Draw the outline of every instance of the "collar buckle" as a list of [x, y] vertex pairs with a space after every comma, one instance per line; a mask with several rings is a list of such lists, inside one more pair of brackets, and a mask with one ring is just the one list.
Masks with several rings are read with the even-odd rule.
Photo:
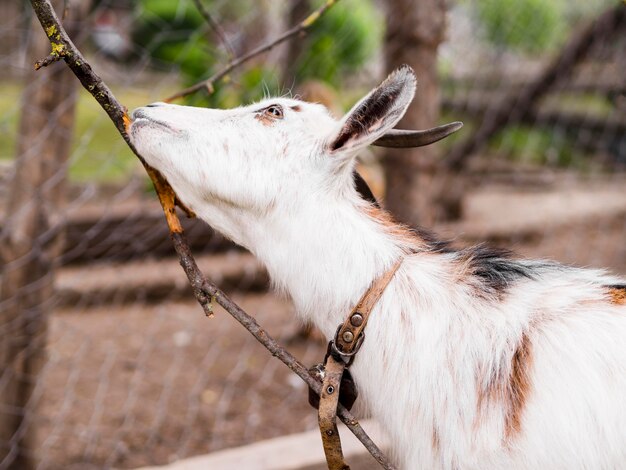
[[331, 355], [337, 360], [343, 362], [347, 368], [350, 366], [354, 360], [355, 355], [357, 354], [361, 347], [365, 337], [364, 331], [360, 332], [349, 352], [343, 352], [337, 344], [342, 344], [338, 337], [343, 325], [339, 325], [333, 339], [328, 344], [326, 356]]

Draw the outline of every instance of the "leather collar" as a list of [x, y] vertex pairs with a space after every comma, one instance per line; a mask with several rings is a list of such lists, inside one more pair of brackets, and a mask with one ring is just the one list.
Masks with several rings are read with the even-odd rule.
[[372, 284], [364, 294], [343, 323], [338, 328], [333, 341], [331, 343], [331, 353], [340, 357], [348, 365], [351, 363], [354, 356], [358, 351], [364, 339], [364, 330], [367, 324], [370, 314], [405, 258], [401, 257], [396, 263], [381, 276], [374, 280]]

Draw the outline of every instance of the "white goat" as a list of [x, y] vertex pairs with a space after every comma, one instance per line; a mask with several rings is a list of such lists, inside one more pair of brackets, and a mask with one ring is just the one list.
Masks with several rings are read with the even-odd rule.
[[389, 215], [360, 197], [351, 178], [356, 154], [395, 126], [412, 100], [417, 82], [411, 69], [402, 66], [337, 122], [322, 105], [280, 98], [230, 110], [215, 110], [157, 103], [134, 111], [130, 138], [148, 162], [163, 173], [183, 202], [213, 227], [254, 253], [267, 267], [275, 285], [289, 294], [301, 316], [315, 323], [329, 339], [370, 284], [402, 257], [403, 263], [373, 311], [363, 346], [351, 368], [361, 399], [390, 435], [393, 456], [403, 469], [626, 469], [626, 282], [599, 271], [578, 269], [543, 261], [511, 260], [507, 254], [482, 247], [457, 251], [419, 231], [412, 231], [392, 221]]

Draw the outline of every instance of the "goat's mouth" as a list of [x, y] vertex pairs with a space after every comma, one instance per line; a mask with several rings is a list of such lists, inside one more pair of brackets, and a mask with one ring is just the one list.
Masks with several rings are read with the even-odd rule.
[[169, 124], [165, 122], [155, 119], [149, 116], [142, 109], [138, 109], [132, 112], [131, 119], [131, 123], [130, 125], [131, 133], [141, 128], [148, 127], [153, 128], [157, 128], [162, 129], [170, 133], [176, 134], [180, 132], [179, 130], [173, 127]]

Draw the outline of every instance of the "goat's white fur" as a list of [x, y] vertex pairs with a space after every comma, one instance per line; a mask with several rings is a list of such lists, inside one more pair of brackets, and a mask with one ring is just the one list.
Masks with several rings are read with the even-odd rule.
[[[253, 252], [267, 266], [274, 284], [291, 296], [300, 316], [315, 323], [328, 338], [374, 279], [404, 255], [405, 260], [373, 312], [366, 331], [366, 340], [351, 369], [360, 391], [360, 399], [390, 434], [393, 455], [403, 469], [626, 469], [626, 306], [607, 295], [607, 286], [625, 283], [598, 271], [576, 269], [548, 263], [520, 261], [515, 265], [531, 274], [502, 280], [504, 287], [490, 290], [473, 271], [475, 254], [424, 249], [427, 243], [399, 235], [400, 231], [372, 215], [372, 206], [358, 196], [351, 180], [355, 154], [396, 125], [414, 96], [415, 80], [412, 70], [402, 67], [338, 122], [321, 105], [287, 99], [273, 99], [227, 111], [160, 104], [135, 110], [130, 138], [146, 161], [163, 173], [183, 202], [216, 229]], [[392, 101], [376, 119], [363, 119], [361, 104], [377, 97], [377, 92], [393, 89]], [[353, 118], [363, 124], [332, 150], [330, 146]], [[277, 119], [263, 110], [274, 103], [281, 107], [285, 117]]]

